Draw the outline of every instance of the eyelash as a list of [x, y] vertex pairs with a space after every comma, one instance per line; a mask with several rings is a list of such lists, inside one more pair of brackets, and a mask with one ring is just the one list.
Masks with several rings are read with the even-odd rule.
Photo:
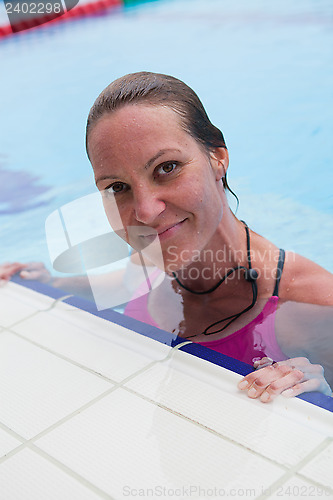
[[[115, 195], [120, 194], [126, 191], [126, 187], [126, 183], [122, 183], [121, 181], [117, 181], [112, 184], [106, 187], [104, 191], [107, 193]], [[177, 161], [167, 161], [157, 166], [154, 171], [154, 177], [158, 177], [158, 171], [162, 169], [167, 166], [173, 165], [176, 167], [169, 172], [165, 172], [162, 174], [160, 174], [162, 177], [172, 175], [179, 166], [179, 162]], [[117, 185], [117, 184], [120, 185], [125, 186], [121, 191], [111, 191], [113, 187]], [[157, 171], [157, 176], [155, 176], [155, 175]]]
[[175, 170], [179, 167], [179, 162], [175, 161], [168, 161], [161, 164], [157, 167], [156, 166], [155, 172], [158, 171], [163, 168], [167, 166], [174, 165], [175, 165], [175, 168], [170, 172], [163, 172], [165, 173], [161, 175], [163, 176], [167, 176], [173, 174]]
[[104, 190], [107, 194], [111, 194], [115, 195], [121, 193], [125, 191], [125, 189], [123, 189], [120, 191], [112, 191], [112, 188], [118, 184], [124, 186], [126, 186], [126, 184], [119, 181], [116, 182], [106, 187]]

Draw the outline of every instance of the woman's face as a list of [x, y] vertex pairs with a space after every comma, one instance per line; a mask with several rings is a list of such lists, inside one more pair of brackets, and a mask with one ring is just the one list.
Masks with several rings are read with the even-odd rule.
[[[199, 252], [213, 244], [222, 215], [224, 193], [221, 180], [227, 166], [227, 151], [220, 148], [210, 157], [189, 134], [182, 129], [179, 116], [169, 108], [161, 106], [148, 106], [142, 105], [128, 105], [111, 114], [106, 114], [95, 124], [90, 133], [88, 141], [89, 154], [94, 171], [96, 184], [99, 190], [103, 192], [103, 202], [110, 222], [113, 228], [136, 249], [145, 248], [158, 235], [164, 261], [164, 267], [167, 273], [188, 265]], [[127, 230], [134, 226], [136, 230]], [[120, 218], [123, 230], [119, 225]]]

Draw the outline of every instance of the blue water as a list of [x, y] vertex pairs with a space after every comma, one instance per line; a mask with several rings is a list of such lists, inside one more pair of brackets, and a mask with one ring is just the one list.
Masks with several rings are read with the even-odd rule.
[[50, 267], [44, 229], [45, 218], [63, 204], [95, 191], [91, 167], [85, 155], [84, 142], [86, 116], [96, 96], [112, 80], [128, 72], [147, 70], [169, 73], [182, 79], [198, 92], [213, 122], [224, 132], [230, 155], [229, 182], [240, 198], [239, 214], [253, 228], [280, 246], [295, 250], [333, 271], [333, 195], [333, 145], [333, 3], [326, 0], [251, 0], [169, 0], [145, 4], [129, 10], [118, 9], [108, 15], [51, 26], [0, 41], [1, 79], [0, 108], [0, 231], [1, 239], [0, 260], [42, 260]]

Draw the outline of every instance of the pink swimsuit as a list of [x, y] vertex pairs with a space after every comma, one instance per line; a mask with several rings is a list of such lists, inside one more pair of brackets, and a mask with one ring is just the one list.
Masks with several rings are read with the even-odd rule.
[[[278, 293], [278, 288], [283, 266], [284, 254], [283, 252], [282, 263], [278, 267], [278, 275], [276, 281], [276, 285], [273, 294], [268, 300], [263, 309], [251, 322], [227, 337], [221, 339], [198, 343], [211, 349], [252, 365], [255, 361], [267, 356], [276, 361], [288, 359], [278, 345], [275, 333], [275, 317], [279, 300]], [[141, 286], [125, 309], [125, 314], [143, 322], [154, 326], [159, 327], [149, 313], [148, 308], [148, 294], [140, 296]]]

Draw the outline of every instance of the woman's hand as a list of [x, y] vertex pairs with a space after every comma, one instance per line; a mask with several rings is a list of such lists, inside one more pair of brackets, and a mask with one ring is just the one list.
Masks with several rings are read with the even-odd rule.
[[11, 263], [5, 262], [7, 263], [0, 264], [0, 285], [3, 285], [8, 282], [11, 278], [13, 276], [18, 273], [23, 269], [25, 268], [26, 264], [22, 264], [17, 262]]
[[24, 264], [15, 262], [16, 263], [8, 263], [0, 264], [0, 285], [3, 285], [7, 282], [17, 273], [21, 278], [29, 280], [37, 280], [43, 283], [50, 283], [53, 277], [45, 267], [43, 263], [39, 262], [33, 262]]
[[273, 400], [277, 395], [281, 394], [286, 397], [293, 397], [305, 392], [318, 391], [328, 396], [332, 396], [332, 391], [324, 377], [324, 370], [321, 365], [311, 364], [307, 358], [301, 357], [297, 357], [276, 363], [268, 358], [264, 358], [254, 364], [256, 371], [252, 372], [242, 379], [238, 385], [239, 390], [248, 391], [248, 396], [253, 399], [258, 398], [263, 402], [268, 402]]

